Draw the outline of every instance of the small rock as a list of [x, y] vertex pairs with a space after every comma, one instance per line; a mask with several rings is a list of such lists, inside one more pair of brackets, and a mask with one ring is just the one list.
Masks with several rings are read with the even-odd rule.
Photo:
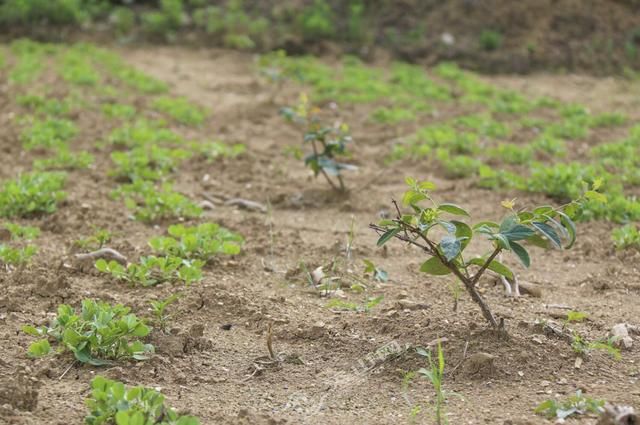
[[393, 318], [398, 317], [398, 311], [394, 309], [390, 310], [385, 314], [386, 317]]
[[423, 303], [419, 303], [412, 301], [404, 299], [398, 301], [397, 304], [401, 309], [412, 310], [421, 310], [428, 309], [430, 305]]
[[482, 352], [478, 352], [470, 356], [466, 361], [467, 368], [470, 373], [475, 374], [479, 373], [486, 374], [491, 374], [495, 369], [494, 361], [496, 357], [490, 354]]
[[575, 361], [574, 366], [576, 369], [580, 369], [582, 365], [583, 361], [582, 357], [576, 357]]
[[632, 348], [633, 344], [633, 340], [629, 334], [628, 328], [626, 323], [620, 323], [613, 326], [611, 330], [610, 335], [615, 339], [614, 344], [618, 347], [628, 350]]
[[215, 205], [211, 202], [207, 200], [204, 200], [199, 203], [199, 205], [200, 207], [205, 210], [211, 210], [215, 209]]

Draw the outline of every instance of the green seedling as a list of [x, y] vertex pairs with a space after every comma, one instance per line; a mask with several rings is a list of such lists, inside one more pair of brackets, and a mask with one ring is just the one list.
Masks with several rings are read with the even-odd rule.
[[371, 260], [364, 259], [363, 261], [365, 266], [364, 270], [364, 274], [372, 277], [375, 281], [383, 283], [388, 281], [388, 273], [384, 269], [377, 267]]
[[26, 95], [20, 95], [16, 97], [16, 101], [18, 104], [27, 108], [31, 111], [44, 116], [52, 116], [59, 117], [68, 115], [74, 108], [76, 106], [71, 99], [67, 98], [61, 100], [53, 98], [50, 99], [39, 95], [28, 94]]
[[[508, 267], [496, 260], [497, 256], [504, 251], [512, 252], [525, 267], [530, 266], [530, 255], [521, 242], [527, 242], [543, 248], [563, 248], [563, 239], [567, 241], [564, 248], [569, 248], [574, 244], [576, 236], [575, 226], [570, 217], [586, 198], [599, 198], [603, 196], [596, 191], [602, 182], [596, 182], [592, 190], [587, 191], [582, 197], [562, 207], [540, 206], [530, 210], [524, 209], [514, 211], [514, 201], [504, 201], [502, 205], [508, 212], [505, 218], [499, 223], [484, 221], [471, 226], [461, 221], [445, 219], [444, 214], [460, 217], [469, 217], [468, 212], [455, 204], [435, 202], [430, 192], [436, 188], [433, 183], [426, 181], [422, 182], [407, 177], [406, 182], [409, 188], [403, 195], [403, 204], [410, 208], [410, 213], [402, 213], [394, 200], [397, 213], [396, 219], [382, 221], [369, 226], [381, 235], [377, 243], [380, 247], [393, 238], [398, 239], [422, 249], [430, 258], [422, 264], [420, 271], [433, 275], [440, 276], [452, 274], [462, 283], [474, 302], [478, 304], [484, 317], [494, 329], [499, 329], [500, 325], [475, 286], [486, 270], [490, 270], [512, 281], [513, 273]], [[492, 243], [492, 250], [481, 257], [464, 258], [464, 251], [469, 245], [475, 233], [483, 235]], [[442, 230], [436, 234], [436, 229]], [[425, 201], [430, 205], [424, 206]]]
[[177, 169], [180, 163], [191, 156], [190, 152], [180, 149], [169, 149], [150, 144], [145, 146], [137, 147], [125, 152], [112, 152], [111, 157], [115, 167], [111, 172], [111, 175], [119, 179], [132, 182], [139, 180], [146, 180], [155, 181], [161, 179], [168, 174]]
[[636, 225], [632, 224], [627, 224], [627, 225], [617, 228], [612, 231], [612, 237], [614, 245], [617, 249], [635, 249], [640, 251], [640, 229]]
[[576, 322], [581, 322], [587, 319], [588, 318], [588, 314], [584, 312], [571, 310], [567, 312], [567, 317], [566, 321], [567, 323]]
[[175, 256], [188, 259], [198, 259], [206, 262], [214, 258], [218, 255], [236, 255], [240, 253], [243, 238], [239, 235], [215, 223], [206, 223], [191, 227], [180, 225], [173, 225], [168, 228], [169, 237], [157, 237], [150, 240], [149, 245], [156, 252], [165, 255]]
[[41, 172], [36, 172], [19, 176], [18, 178], [0, 183], [0, 217], [27, 217], [43, 213], [47, 214], [55, 212], [57, 207], [57, 203], [63, 200], [66, 196], [65, 192], [61, 190], [64, 185], [66, 178], [65, 173]]
[[26, 128], [21, 135], [22, 142], [25, 149], [44, 148], [60, 148], [66, 146], [67, 142], [71, 140], [77, 134], [78, 130], [73, 122], [65, 119], [53, 118], [49, 118], [43, 121], [37, 119], [32, 122], [31, 126]]
[[[319, 115], [319, 110], [310, 106], [307, 96], [303, 94], [296, 108], [284, 108], [281, 112], [286, 119], [301, 125], [304, 129], [304, 143], [311, 143], [312, 151], [305, 159], [305, 163], [313, 172], [316, 177], [321, 173], [334, 190], [345, 192], [346, 188], [341, 174], [341, 170], [356, 170], [355, 166], [338, 162], [335, 157], [347, 155], [346, 144], [351, 141], [348, 127], [345, 123], [337, 126], [330, 126], [323, 123]], [[329, 177], [333, 176], [338, 181], [338, 185]]]
[[369, 298], [365, 300], [362, 304], [359, 304], [334, 298], [327, 302], [326, 307], [330, 309], [351, 311], [368, 313], [379, 304], [383, 301], [384, 297], [382, 295], [377, 297]]
[[128, 123], [112, 131], [107, 138], [107, 142], [116, 146], [132, 147], [168, 143], [172, 143], [179, 144], [183, 142], [182, 137], [170, 130], [164, 127], [164, 123], [155, 121], [139, 120], [131, 124]]
[[200, 425], [200, 421], [194, 417], [180, 414], [165, 405], [164, 395], [153, 389], [140, 386], [132, 387], [127, 387], [121, 382], [110, 380], [98, 375], [91, 381], [91, 396], [85, 401], [89, 412], [84, 421], [88, 425], [109, 425], [113, 424], [122, 425]]
[[92, 300], [83, 300], [81, 310], [79, 314], [69, 305], [62, 305], [58, 307], [57, 315], [52, 321], [50, 325], [37, 328], [32, 326], [24, 326], [22, 330], [29, 335], [45, 338], [35, 342], [29, 349], [30, 355], [47, 355], [46, 344], [41, 341], [53, 340], [58, 344], [61, 351], [71, 351], [77, 361], [97, 366], [110, 364], [115, 360], [129, 359], [144, 360], [155, 350], [152, 345], [143, 343], [139, 339], [147, 336], [150, 332], [150, 328], [134, 315], [130, 313], [130, 309], [119, 304], [112, 306], [106, 303]]
[[83, 86], [96, 86], [100, 81], [100, 77], [98, 73], [92, 65], [87, 54], [83, 50], [84, 44], [77, 44], [62, 54], [58, 70], [63, 79], [71, 84]]
[[428, 379], [435, 392], [434, 410], [435, 422], [438, 425], [445, 425], [449, 423], [446, 417], [445, 404], [449, 393], [443, 389], [445, 362], [444, 353], [440, 343], [438, 343], [437, 350], [437, 359], [434, 361], [432, 352], [421, 348], [417, 348], [416, 352], [427, 359], [429, 368], [422, 368], [418, 370], [418, 374]]
[[126, 206], [133, 211], [134, 217], [138, 220], [149, 223], [164, 219], [181, 218], [194, 218], [199, 217], [202, 213], [202, 208], [195, 204], [183, 195], [173, 190], [171, 185], [166, 183], [158, 188], [151, 182], [143, 180], [136, 180], [135, 182], [121, 186], [113, 195], [124, 198]]
[[41, 231], [38, 227], [28, 226], [22, 226], [18, 224], [10, 223], [6, 223], [2, 226], [10, 233], [11, 240], [24, 240], [31, 241], [39, 237]]
[[166, 330], [167, 326], [170, 316], [166, 311], [167, 307], [171, 304], [177, 301], [181, 296], [177, 294], [173, 294], [167, 298], [154, 301], [150, 301], [151, 308], [154, 319], [156, 323], [162, 330]]
[[21, 268], [28, 264], [33, 256], [37, 253], [37, 246], [22, 243], [22, 241], [31, 241], [37, 238], [40, 234], [40, 229], [36, 227], [26, 226], [21, 226], [17, 224], [10, 223], [6, 223], [2, 226], [10, 233], [11, 245], [0, 243], [0, 262], [8, 266]]
[[613, 345], [616, 340], [616, 337], [612, 337], [606, 340], [598, 340], [590, 342], [588, 341], [576, 332], [573, 332], [571, 346], [575, 353], [582, 357], [586, 357], [594, 349], [606, 351], [610, 356], [616, 360], [620, 360], [621, 358], [620, 350]]
[[501, 33], [493, 30], [483, 30], [480, 35], [479, 40], [480, 46], [483, 50], [490, 51], [496, 50], [501, 47], [502, 43], [502, 38], [503, 38]]
[[109, 118], [113, 118], [127, 120], [133, 119], [136, 116], [137, 112], [136, 108], [134, 106], [120, 103], [107, 103], [102, 106], [102, 113]]
[[166, 114], [180, 123], [185, 125], [196, 126], [202, 125], [207, 117], [207, 112], [201, 107], [192, 103], [185, 98], [160, 97], [153, 102], [152, 107], [157, 110]]
[[588, 414], [590, 413], [598, 415], [603, 412], [605, 401], [584, 396], [580, 389], [573, 395], [563, 401], [559, 401], [555, 399], [549, 399], [544, 401], [535, 408], [534, 412], [538, 414], [543, 415], [550, 419], [565, 419], [570, 416], [575, 415], [575, 416]]
[[63, 147], [56, 150], [56, 155], [52, 157], [44, 159], [38, 159], [33, 162], [33, 168], [36, 170], [47, 170], [68, 171], [78, 169], [85, 169], [90, 167], [94, 162], [94, 156], [87, 152], [72, 152]]
[[454, 301], [453, 303], [453, 307], [452, 308], [453, 312], [457, 312], [459, 303], [460, 295], [462, 294], [463, 290], [462, 286], [461, 286], [459, 281], [454, 281], [449, 284], [449, 290], [451, 294]]
[[128, 87], [145, 94], [162, 94], [168, 92], [168, 86], [167, 84], [131, 67], [118, 55], [110, 51], [90, 46], [90, 52], [94, 61], [108, 72], [110, 77]]
[[145, 287], [154, 286], [163, 283], [184, 282], [187, 286], [202, 279], [202, 269], [204, 262], [200, 260], [189, 260], [173, 256], [159, 257], [151, 255], [139, 258], [139, 263], [131, 263], [125, 266], [113, 260], [108, 262], [103, 259], [97, 260], [95, 264], [96, 269], [103, 273], [110, 274], [115, 280], [129, 283], [133, 286], [138, 285]]
[[238, 143], [230, 145], [220, 142], [207, 142], [203, 143], [191, 143], [191, 149], [204, 157], [209, 161], [214, 161], [220, 158], [235, 158], [245, 153], [247, 149], [245, 144]]
[[80, 248], [85, 249], [96, 250], [102, 248], [112, 239], [113, 235], [109, 230], [105, 229], [94, 228], [94, 233], [87, 237], [82, 239], [79, 239], [73, 243]]

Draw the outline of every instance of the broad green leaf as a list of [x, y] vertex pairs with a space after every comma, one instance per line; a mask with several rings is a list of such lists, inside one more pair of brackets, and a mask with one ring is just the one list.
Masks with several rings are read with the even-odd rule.
[[46, 355], [50, 353], [51, 349], [50, 345], [47, 339], [43, 339], [33, 343], [29, 346], [28, 353], [29, 357], [40, 357]]
[[389, 230], [388, 230], [384, 233], [380, 237], [377, 242], [377, 246], [381, 246], [383, 245], [390, 239], [400, 232], [401, 228], [394, 228]]
[[477, 223], [471, 228], [475, 231], [479, 230], [481, 228], [485, 228], [498, 230], [500, 226], [496, 223], [491, 221], [483, 221], [478, 223]]
[[461, 241], [461, 251], [463, 251], [470, 242], [473, 236], [473, 231], [466, 223], [458, 221], [450, 221], [456, 228], [455, 232], [455, 236]]
[[445, 258], [449, 261], [453, 259], [458, 256], [461, 250], [461, 242], [454, 236], [449, 235], [445, 235], [441, 240], [440, 244], [440, 248]]
[[27, 325], [26, 325], [21, 328], [21, 330], [25, 333], [34, 336], [42, 336], [42, 333], [38, 331], [38, 329], [33, 326]]
[[556, 248], [561, 249], [561, 241], [554, 229], [550, 226], [544, 223], [540, 222], [532, 222], [531, 225], [550, 241]]
[[569, 242], [565, 249], [569, 249], [574, 245], [576, 238], [576, 227], [574, 223], [568, 215], [562, 212], [558, 212], [562, 224], [567, 231], [569, 235]]
[[424, 194], [413, 190], [409, 190], [404, 193], [402, 201], [404, 205], [414, 205], [423, 200], [427, 198]]
[[501, 229], [500, 234], [504, 235], [509, 241], [509, 242], [527, 239], [536, 233], [530, 228], [520, 224], [518, 224], [506, 230]]
[[[506, 277], [507, 279], [512, 280], [514, 276], [513, 273], [507, 266], [496, 260], [492, 260], [492, 261], [487, 268], [492, 271]], [[482, 267], [485, 263], [487, 259], [481, 258], [474, 258], [467, 263], [476, 265]]]
[[95, 263], [95, 268], [101, 272], [106, 273], [108, 270], [108, 262], [103, 259], [98, 259]]
[[423, 263], [420, 268], [420, 271], [423, 272], [434, 275], [441, 276], [451, 273], [450, 269], [442, 263], [438, 257], [433, 257]]
[[498, 233], [491, 236], [490, 239], [496, 240], [501, 248], [509, 250], [510, 249], [510, 245], [509, 241], [507, 237], [501, 233]]
[[550, 239], [544, 238], [538, 234], [536, 234], [527, 239], [527, 242], [535, 246], [545, 249], [549, 249], [551, 244], [549, 240]]
[[445, 212], [456, 215], [469, 216], [468, 212], [462, 208], [454, 204], [448, 203], [443, 203], [438, 206], [438, 209]]
[[456, 230], [456, 226], [451, 222], [442, 220], [437, 220], [436, 223], [443, 227], [448, 233], [453, 234], [454, 234]]
[[526, 249], [521, 245], [513, 241], [510, 243], [511, 249], [516, 255], [524, 266], [528, 268], [530, 265], [530, 258], [528, 253]]
[[600, 203], [607, 203], [607, 198], [605, 195], [595, 191], [586, 191], [584, 195], [586, 198]]
[[418, 184], [418, 188], [422, 190], [429, 191], [435, 190], [436, 186], [435, 184], [429, 181], [423, 181]]

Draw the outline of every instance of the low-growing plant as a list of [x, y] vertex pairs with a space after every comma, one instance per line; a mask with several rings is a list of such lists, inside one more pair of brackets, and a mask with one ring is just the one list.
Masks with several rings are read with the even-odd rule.
[[97, 260], [95, 264], [96, 269], [103, 273], [110, 274], [115, 280], [129, 283], [133, 286], [140, 285], [145, 287], [152, 286], [167, 282], [183, 282], [187, 285], [202, 279], [202, 269], [204, 262], [200, 260], [189, 260], [174, 256], [159, 257], [151, 255], [144, 257], [140, 257], [139, 263], [130, 263], [126, 266], [112, 260], [107, 262], [106, 260], [102, 259]]
[[177, 294], [173, 294], [168, 297], [163, 299], [150, 301], [151, 309], [155, 322], [162, 330], [166, 330], [170, 316], [166, 311], [167, 307], [171, 304], [177, 301], [181, 296]]
[[527, 164], [533, 159], [533, 151], [531, 147], [527, 145], [523, 146], [511, 143], [501, 143], [494, 148], [489, 150], [489, 155], [508, 164]]
[[5, 223], [2, 227], [9, 232], [11, 241], [10, 244], [0, 243], [0, 262], [10, 267], [22, 267], [28, 264], [33, 256], [37, 253], [37, 246], [30, 244], [26, 244], [22, 241], [31, 241], [37, 238], [40, 233], [40, 229], [36, 227], [24, 226], [12, 223]]
[[110, 174], [119, 179], [132, 182], [139, 180], [149, 180], [153, 181], [161, 179], [178, 167], [180, 163], [191, 156], [191, 152], [181, 149], [169, 149], [150, 144], [149, 145], [136, 147], [126, 152], [112, 152], [111, 157], [115, 167]]
[[206, 262], [218, 255], [235, 255], [239, 254], [243, 240], [241, 236], [215, 223], [204, 223], [197, 226], [172, 225], [167, 229], [170, 236], [164, 237], [157, 237], [150, 240], [149, 244], [153, 250], [161, 254], [190, 259], [198, 259]]
[[422, 348], [417, 348], [416, 352], [427, 359], [429, 368], [422, 368], [418, 370], [418, 374], [428, 379], [435, 392], [434, 410], [435, 422], [438, 425], [444, 425], [448, 424], [445, 409], [445, 404], [449, 393], [443, 389], [445, 362], [444, 354], [440, 342], [438, 342], [437, 349], [437, 360], [433, 360], [433, 353]]
[[185, 98], [180, 98], [166, 97], [162, 96], [153, 101], [152, 106], [155, 109], [161, 112], [165, 113], [178, 122], [185, 125], [198, 126], [204, 123], [208, 113], [201, 107], [194, 104]]
[[133, 214], [136, 219], [144, 222], [152, 222], [164, 219], [177, 218], [198, 218], [202, 213], [202, 208], [183, 195], [173, 190], [171, 185], [166, 183], [159, 187], [157, 187], [151, 182], [144, 180], [137, 180], [130, 184], [122, 185], [113, 195], [124, 198], [126, 206], [133, 211]]
[[364, 274], [372, 277], [375, 281], [383, 283], [388, 281], [388, 273], [383, 269], [377, 266], [370, 260], [364, 259], [363, 261], [365, 266], [364, 270]]
[[133, 123], [129, 123], [125, 124], [121, 127], [114, 129], [107, 138], [107, 142], [114, 145], [128, 147], [143, 146], [148, 144], [179, 143], [183, 142], [183, 138], [169, 129], [164, 127], [164, 123], [155, 121], [139, 120]]
[[222, 142], [214, 141], [212, 142], [207, 142], [201, 143], [195, 142], [191, 144], [191, 150], [205, 157], [209, 161], [213, 161], [222, 158], [235, 158], [245, 153], [247, 149], [245, 145], [241, 143], [227, 144]]
[[34, 160], [33, 167], [36, 170], [53, 170], [64, 171], [78, 169], [85, 169], [90, 167], [94, 162], [94, 156], [86, 151], [72, 152], [65, 148], [58, 148], [56, 152], [55, 156], [43, 159]]
[[31, 111], [43, 115], [49, 115], [58, 117], [68, 115], [74, 107], [75, 105], [72, 99], [66, 98], [63, 99], [49, 98], [42, 96], [31, 94], [27, 94], [25, 95], [20, 95], [16, 97], [16, 101], [18, 104], [27, 108]]
[[[333, 189], [342, 192], [347, 191], [340, 171], [344, 170], [355, 170], [355, 166], [336, 161], [336, 157], [347, 155], [346, 144], [352, 141], [348, 126], [344, 123], [336, 125], [328, 125], [323, 122], [319, 114], [320, 111], [316, 108], [311, 107], [307, 96], [303, 94], [296, 108], [284, 108], [280, 111], [286, 119], [302, 126], [304, 133], [303, 139], [305, 143], [311, 143], [312, 153], [305, 157], [305, 164], [310, 167], [316, 177], [321, 173]], [[338, 183], [334, 182], [330, 176], [334, 176]]]
[[89, 249], [96, 250], [101, 248], [104, 246], [112, 239], [113, 235], [110, 231], [106, 229], [94, 228], [94, 232], [86, 238], [78, 239], [73, 243], [80, 248], [85, 249]]
[[573, 332], [572, 337], [571, 346], [575, 353], [583, 357], [588, 356], [592, 350], [602, 350], [607, 352], [610, 356], [616, 360], [620, 360], [621, 358], [620, 350], [613, 345], [617, 337], [614, 337], [604, 340], [589, 341], [576, 332]]
[[640, 251], [640, 229], [634, 224], [628, 224], [621, 227], [617, 228], [612, 231], [612, 237], [614, 244], [617, 249], [625, 249], [634, 248]]
[[384, 297], [379, 295], [378, 297], [368, 298], [361, 304], [353, 302], [345, 301], [340, 299], [334, 298], [328, 301], [326, 305], [327, 308], [348, 311], [363, 312], [368, 313], [375, 307], [383, 301]]
[[490, 51], [496, 50], [501, 47], [502, 43], [502, 35], [500, 32], [493, 30], [483, 30], [480, 34], [479, 40], [480, 46], [483, 50]]
[[137, 111], [135, 107], [131, 105], [120, 103], [107, 103], [102, 106], [102, 111], [104, 115], [110, 118], [127, 119], [131, 119], [135, 117], [137, 113]]
[[[484, 317], [495, 330], [501, 327], [495, 317], [475, 286], [486, 270], [490, 270], [513, 281], [513, 272], [495, 258], [503, 251], [508, 251], [514, 254], [525, 267], [530, 266], [530, 257], [527, 249], [520, 243], [527, 242], [540, 247], [562, 249], [563, 239], [567, 240], [565, 248], [569, 248], [573, 245], [576, 235], [576, 228], [570, 217], [585, 199], [603, 197], [596, 190], [601, 186], [599, 181], [580, 198], [560, 207], [542, 206], [531, 209], [514, 210], [514, 201], [505, 201], [501, 204], [507, 211], [506, 217], [499, 223], [484, 221], [471, 226], [461, 221], [443, 219], [444, 214], [469, 217], [468, 213], [462, 208], [454, 204], [436, 202], [430, 193], [436, 188], [433, 183], [426, 181], [421, 182], [407, 177], [406, 182], [409, 188], [403, 195], [402, 203], [410, 208], [410, 213], [402, 213], [395, 200], [397, 215], [395, 219], [381, 221], [379, 224], [373, 224], [369, 226], [381, 235], [377, 243], [380, 247], [393, 238], [397, 239], [422, 249], [430, 258], [422, 264], [420, 271], [437, 276], [453, 274], [464, 286], [471, 297], [480, 307]], [[463, 254], [475, 234], [483, 234], [492, 243], [492, 250], [482, 257], [464, 258]], [[434, 229], [444, 229], [444, 235], [437, 235]], [[422, 206], [425, 201], [429, 202], [429, 206]]]
[[57, 118], [49, 118], [43, 121], [37, 119], [32, 122], [30, 127], [25, 128], [21, 135], [22, 142], [25, 149], [42, 148], [59, 148], [65, 146], [67, 142], [77, 134], [78, 130], [74, 123], [69, 120]]
[[103, 302], [87, 299], [82, 301], [82, 308], [78, 315], [70, 305], [59, 305], [56, 317], [52, 320], [49, 326], [42, 326], [37, 328], [33, 326], [24, 326], [22, 330], [29, 335], [44, 338], [32, 344], [29, 350], [31, 356], [38, 356], [47, 354], [45, 341], [54, 340], [62, 351], [68, 350], [72, 352], [78, 361], [98, 366], [109, 364], [113, 361], [125, 359], [145, 360], [155, 350], [152, 345], [143, 343], [139, 339], [147, 336], [150, 332], [150, 328], [134, 315], [130, 313], [130, 309], [119, 304], [113, 306]]
[[84, 86], [96, 86], [100, 81], [100, 76], [93, 66], [84, 48], [85, 44], [78, 44], [63, 53], [58, 68], [60, 74], [64, 80], [72, 84]]
[[35, 173], [25, 174], [18, 177], [14, 180], [9, 180], [0, 184], [0, 216], [9, 218], [12, 217], [26, 217], [41, 213], [51, 213], [56, 211], [57, 203], [63, 200], [66, 196], [65, 192], [61, 190], [64, 185], [66, 178], [65, 173], [45, 172], [33, 172]]
[[132, 387], [127, 387], [121, 382], [110, 380], [98, 375], [91, 381], [91, 396], [85, 401], [90, 413], [85, 418], [86, 425], [108, 425], [112, 424], [123, 425], [200, 425], [200, 421], [196, 417], [179, 414], [174, 410], [166, 406], [164, 396], [159, 392], [153, 389], [140, 386]]
[[567, 317], [566, 322], [570, 323], [571, 322], [581, 322], [587, 319], [588, 318], [588, 314], [584, 312], [571, 310], [567, 312]]
[[582, 415], [591, 413], [596, 414], [600, 414], [603, 410], [605, 401], [584, 396], [580, 389], [575, 394], [562, 401], [551, 399], [545, 400], [535, 408], [534, 412], [545, 416], [550, 419], [565, 419], [570, 416], [575, 415]]

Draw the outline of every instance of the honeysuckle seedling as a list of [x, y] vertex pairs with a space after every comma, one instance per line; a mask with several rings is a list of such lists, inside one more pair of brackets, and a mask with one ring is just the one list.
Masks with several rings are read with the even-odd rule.
[[[439, 203], [430, 195], [436, 186], [428, 181], [418, 181], [409, 177], [405, 179], [409, 189], [403, 194], [402, 203], [411, 210], [403, 214], [396, 201], [393, 201], [397, 212], [397, 218], [370, 225], [380, 236], [377, 243], [381, 247], [393, 237], [423, 250], [430, 258], [422, 264], [419, 271], [438, 276], [453, 274], [462, 283], [471, 297], [480, 307], [484, 317], [494, 329], [502, 328], [475, 286], [485, 271], [490, 270], [513, 282], [514, 272], [496, 258], [504, 251], [511, 252], [526, 268], [530, 265], [530, 255], [524, 243], [546, 248], [567, 249], [574, 245], [576, 237], [576, 227], [571, 218], [584, 200], [606, 201], [605, 197], [597, 191], [602, 183], [598, 180], [578, 199], [559, 207], [544, 205], [530, 209], [515, 210], [515, 200], [505, 201], [501, 204], [508, 212], [501, 222], [482, 221], [472, 225], [451, 217], [470, 217], [469, 213], [460, 206], [450, 203]], [[492, 250], [479, 257], [465, 257], [465, 251], [475, 235], [482, 235], [491, 242]], [[445, 232], [435, 232], [440, 228]]]
[[[320, 117], [320, 110], [311, 106], [307, 95], [301, 94], [299, 104], [294, 108], [282, 108], [281, 113], [286, 119], [303, 127], [304, 131], [303, 141], [311, 145], [312, 153], [305, 157], [305, 165], [309, 166], [316, 177], [321, 173], [334, 190], [342, 192], [347, 191], [340, 171], [344, 170], [354, 170], [358, 168], [354, 165], [338, 162], [336, 158], [347, 154], [346, 144], [353, 140], [349, 133], [349, 127], [344, 123], [333, 125], [326, 124]], [[339, 183], [337, 185], [330, 175]]]

